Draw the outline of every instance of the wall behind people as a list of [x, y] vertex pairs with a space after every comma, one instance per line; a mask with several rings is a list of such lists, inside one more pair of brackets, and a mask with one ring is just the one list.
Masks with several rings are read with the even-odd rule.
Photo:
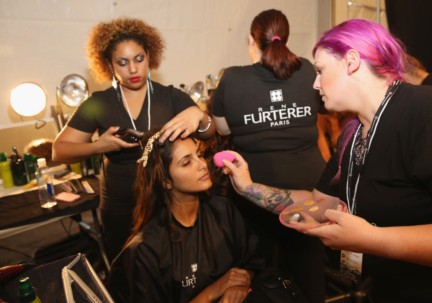
[[333, 11], [332, 15], [333, 25], [335, 25], [352, 18], [359, 18], [371, 20], [375, 21], [379, 23], [383, 26], [387, 28], [386, 1], [384, 0], [358, 0], [354, 1], [340, 0], [332, 0]]
[[[2, 130], [34, 125], [35, 117], [25, 118], [19, 116], [10, 108], [9, 101], [10, 91], [17, 85], [25, 81], [38, 82], [45, 88], [48, 98], [48, 107], [38, 118], [51, 121], [50, 105], [56, 104], [56, 87], [67, 74], [76, 73], [86, 77], [91, 92], [108, 86], [96, 83], [87, 68], [84, 48], [89, 29], [97, 22], [123, 16], [141, 18], [159, 29], [166, 41], [167, 49], [161, 66], [157, 73], [151, 73], [154, 79], [165, 84], [173, 84], [178, 87], [180, 83], [191, 84], [199, 80], [204, 81], [207, 74], [217, 74], [222, 67], [238, 64], [248, 64], [247, 43], [248, 25], [252, 17], [262, 9], [274, 8], [282, 10], [291, 20], [290, 47], [298, 54], [309, 58], [312, 46], [321, 32], [330, 27], [330, 0], [309, 0], [305, 1], [287, 0], [241, 0], [237, 1], [223, 0], [187, 0], [183, 1], [169, 0], [115, 0], [111, 1], [61, 0], [54, 1], [18, 0], [1, 0], [0, 5], [0, 61], [3, 71], [0, 75], [0, 138]], [[9, 147], [13, 142], [0, 139], [0, 151]], [[12, 140], [20, 135], [16, 134], [8, 138]], [[33, 138], [38, 138], [37, 130]]]

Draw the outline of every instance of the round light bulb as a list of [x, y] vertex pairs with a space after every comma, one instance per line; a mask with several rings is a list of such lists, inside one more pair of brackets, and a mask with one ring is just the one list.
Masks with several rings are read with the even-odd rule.
[[12, 90], [10, 98], [10, 102], [11, 106], [16, 113], [22, 116], [28, 117], [36, 115], [43, 111], [46, 105], [47, 97], [45, 91], [38, 84], [32, 83], [22, 83]]

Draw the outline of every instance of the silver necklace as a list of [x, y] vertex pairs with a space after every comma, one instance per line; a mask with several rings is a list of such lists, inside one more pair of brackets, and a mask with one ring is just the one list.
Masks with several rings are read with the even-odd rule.
[[[135, 123], [131, 115], [128, 104], [127, 105], [127, 100], [125, 96], [121, 85], [119, 85], [119, 87], [122, 99], [122, 102], [127, 112], [134, 130], [137, 130]], [[147, 89], [148, 105], [148, 109], [147, 113], [148, 119], [148, 130], [150, 130], [151, 126], [151, 117], [150, 113], [151, 107], [151, 97], [150, 90], [151, 84], [147, 78]]]

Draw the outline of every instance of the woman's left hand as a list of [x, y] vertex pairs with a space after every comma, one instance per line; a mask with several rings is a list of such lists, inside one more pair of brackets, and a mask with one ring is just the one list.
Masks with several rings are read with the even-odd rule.
[[319, 237], [324, 244], [334, 249], [343, 249], [355, 252], [363, 252], [367, 246], [369, 241], [374, 234], [374, 230], [378, 228], [372, 225], [362, 218], [342, 211], [332, 210], [327, 210], [325, 213], [326, 218], [331, 222], [325, 225], [303, 230], [305, 234]]
[[162, 143], [168, 139], [171, 141], [175, 140], [177, 137], [186, 138], [191, 134], [196, 132], [200, 124], [200, 122], [206, 114], [197, 106], [190, 106], [178, 114], [169, 121], [162, 127], [161, 132], [160, 142]]

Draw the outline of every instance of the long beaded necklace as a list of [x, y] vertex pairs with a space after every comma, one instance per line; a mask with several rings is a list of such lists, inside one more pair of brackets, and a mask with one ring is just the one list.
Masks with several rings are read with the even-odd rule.
[[365, 138], [362, 138], [363, 125], [359, 125], [355, 134], [354, 137], [350, 152], [350, 159], [348, 169], [348, 175], [346, 184], [347, 202], [349, 213], [356, 214], [356, 201], [358, 185], [359, 183], [366, 159], [368, 153], [374, 137], [376, 133], [377, 127], [380, 121], [381, 117], [391, 98], [399, 87], [400, 81], [397, 80], [392, 83], [387, 90], [386, 94], [377, 111], [372, 121], [371, 126]]

